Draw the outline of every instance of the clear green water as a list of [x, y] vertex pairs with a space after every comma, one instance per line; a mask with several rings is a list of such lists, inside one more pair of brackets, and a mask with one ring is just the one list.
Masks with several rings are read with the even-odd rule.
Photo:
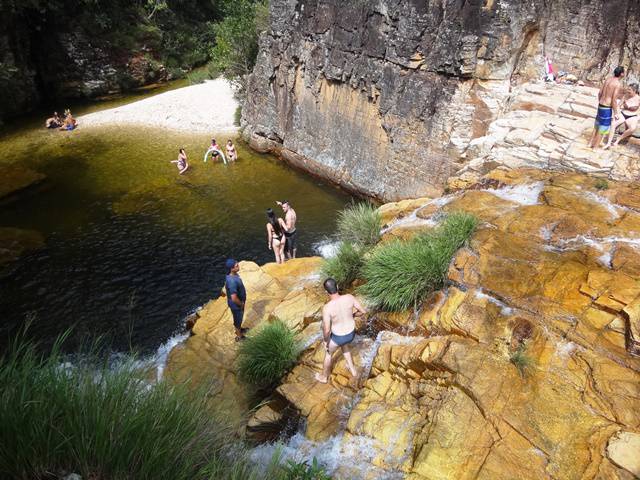
[[[79, 129], [73, 132], [47, 131], [28, 120], [0, 136], [0, 162], [26, 165], [48, 176], [43, 185], [24, 194], [11, 203], [0, 205], [0, 225], [38, 230], [46, 236], [46, 247], [21, 258], [0, 276], [0, 305], [3, 340], [29, 317], [33, 319], [31, 334], [46, 341], [74, 325], [71, 347], [88, 336], [104, 335], [117, 351], [131, 344], [143, 350], [152, 350], [174, 333], [189, 312], [218, 295], [224, 276], [222, 264], [227, 256], [264, 263], [273, 259], [266, 247], [265, 210], [278, 199], [288, 199], [298, 212], [300, 255], [315, 254], [314, 246], [333, 232], [336, 214], [351, 198], [330, 186], [292, 170], [268, 156], [256, 154], [236, 140], [240, 160], [234, 165], [201, 162], [211, 135], [194, 135], [141, 128]], [[192, 168], [181, 177], [173, 161], [179, 147], [185, 147]], [[219, 144], [228, 137], [220, 136]]]

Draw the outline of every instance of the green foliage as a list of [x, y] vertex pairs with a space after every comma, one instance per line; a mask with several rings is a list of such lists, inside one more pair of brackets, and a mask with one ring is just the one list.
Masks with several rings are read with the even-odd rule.
[[187, 78], [191, 85], [203, 83], [211, 78], [211, 77], [208, 71], [204, 69], [197, 69], [187, 74]]
[[363, 246], [374, 246], [380, 239], [380, 231], [382, 227], [382, 221], [381, 216], [376, 207], [370, 203], [366, 202], [362, 202], [349, 206], [340, 212], [337, 225], [339, 237], [346, 242], [351, 242]]
[[226, 78], [237, 83], [243, 90], [246, 86], [246, 77], [252, 70], [256, 60], [258, 51], [258, 41], [259, 29], [268, 24], [268, 9], [266, 1], [246, 0], [227, 0], [224, 5], [225, 18], [220, 22], [216, 23], [214, 28], [215, 32], [216, 43], [211, 52], [212, 61], [216, 67]]
[[595, 181], [594, 186], [595, 188], [599, 190], [605, 190], [609, 188], [609, 186], [607, 180], [602, 178], [599, 178]]
[[322, 274], [326, 277], [330, 277], [336, 280], [340, 288], [346, 288], [359, 276], [364, 263], [364, 252], [363, 247], [357, 246], [349, 242], [342, 242], [339, 247], [336, 255], [325, 260], [322, 267]]
[[259, 329], [255, 334], [250, 336], [240, 344], [238, 362], [238, 370], [240, 378], [247, 383], [261, 387], [268, 387], [276, 383], [294, 365], [301, 348], [295, 338], [295, 333], [281, 320], [277, 319]]
[[471, 236], [477, 225], [477, 219], [472, 215], [462, 212], [456, 212], [448, 215], [437, 229], [420, 234], [408, 241], [397, 240], [383, 245], [374, 250], [365, 261], [362, 271], [366, 284], [360, 287], [360, 292], [366, 296], [371, 303], [382, 309], [390, 311], [401, 311], [416, 306], [428, 293], [443, 287], [448, 267], [455, 253]]
[[280, 466], [280, 471], [277, 476], [278, 480], [331, 480], [330, 476], [326, 474], [324, 469], [319, 464], [316, 458], [314, 457], [311, 464], [305, 461], [303, 462], [295, 462], [290, 460], [284, 465]]
[[518, 347], [510, 356], [510, 361], [518, 370], [520, 374], [523, 378], [526, 376], [533, 366], [533, 361], [526, 353], [526, 344], [522, 342]]
[[0, 396], [0, 470], [2, 478], [48, 478], [64, 472], [77, 472], [84, 478], [119, 479], [201, 479], [220, 478], [242, 480], [256, 478], [246, 459], [242, 446], [234, 440], [233, 431], [219, 420], [209, 407], [204, 392], [190, 390], [185, 386], [172, 386], [164, 382], [151, 386], [144, 381], [133, 360], [115, 368], [93, 355], [72, 366], [65, 363], [56, 346], [51, 354], [41, 356], [31, 344], [20, 341], [0, 359], [0, 381], [2, 385]]
[[242, 108], [239, 104], [234, 112], [234, 125], [238, 127], [242, 126], [241, 125], [242, 112]]

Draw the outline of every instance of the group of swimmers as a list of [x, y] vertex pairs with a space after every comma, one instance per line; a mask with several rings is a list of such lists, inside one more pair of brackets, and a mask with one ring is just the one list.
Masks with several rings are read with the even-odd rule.
[[[623, 140], [633, 135], [638, 125], [640, 110], [640, 87], [639, 83], [634, 83], [625, 88], [623, 84], [623, 79], [625, 74], [624, 67], [618, 66], [613, 73], [613, 77], [606, 80], [599, 92], [598, 99], [598, 109], [593, 132], [589, 145], [593, 149], [598, 148], [601, 144], [603, 137], [608, 137], [605, 149], [616, 146]], [[626, 129], [612, 145], [613, 139], [617, 129], [623, 125]]]
[[[235, 161], [238, 159], [238, 155], [234, 145], [231, 139], [228, 139], [226, 146], [227, 155], [225, 156], [214, 138], [212, 138], [211, 143], [204, 156], [204, 162], [207, 162], [210, 154], [213, 161], [216, 160], [220, 157], [226, 165], [227, 161], [227, 157], [231, 161]], [[180, 148], [178, 158], [170, 162], [176, 164], [180, 175], [186, 172], [189, 168], [188, 158], [184, 148]]]
[[64, 118], [59, 115], [58, 112], [53, 112], [53, 116], [45, 120], [45, 127], [49, 129], [54, 129], [56, 128], [60, 130], [70, 131], [75, 129], [78, 125], [77, 121], [72, 115], [70, 110], [66, 109], [64, 113]]

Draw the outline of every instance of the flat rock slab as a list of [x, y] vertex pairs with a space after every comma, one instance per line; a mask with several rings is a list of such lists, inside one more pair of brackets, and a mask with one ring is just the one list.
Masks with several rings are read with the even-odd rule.
[[45, 175], [25, 167], [10, 165], [5, 166], [0, 166], [0, 179], [3, 179], [0, 183], [0, 199], [1, 199], [41, 182], [46, 178]]
[[634, 474], [636, 478], [640, 477], [640, 434], [631, 432], [622, 431], [615, 435], [609, 442], [607, 449], [608, 457], [617, 465]]

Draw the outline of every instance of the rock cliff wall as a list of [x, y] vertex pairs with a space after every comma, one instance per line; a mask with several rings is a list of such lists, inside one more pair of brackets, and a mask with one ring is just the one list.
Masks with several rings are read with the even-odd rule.
[[596, 0], [589, 2], [574, 0], [486, 0], [482, 1], [438, 0], [389, 0], [344, 2], [339, 0], [271, 0], [271, 30], [262, 37], [257, 64], [248, 84], [248, 99], [243, 110], [244, 133], [254, 148], [274, 151], [292, 164], [335, 181], [347, 188], [385, 200], [431, 195], [441, 190], [445, 180], [465, 164], [464, 152], [472, 139], [485, 136], [489, 125], [500, 113], [508, 99], [512, 85], [540, 77], [545, 53], [552, 59], [556, 68], [574, 73], [586, 82], [601, 80], [617, 63], [625, 64], [635, 75], [640, 37], [640, 4], [632, 0]]

